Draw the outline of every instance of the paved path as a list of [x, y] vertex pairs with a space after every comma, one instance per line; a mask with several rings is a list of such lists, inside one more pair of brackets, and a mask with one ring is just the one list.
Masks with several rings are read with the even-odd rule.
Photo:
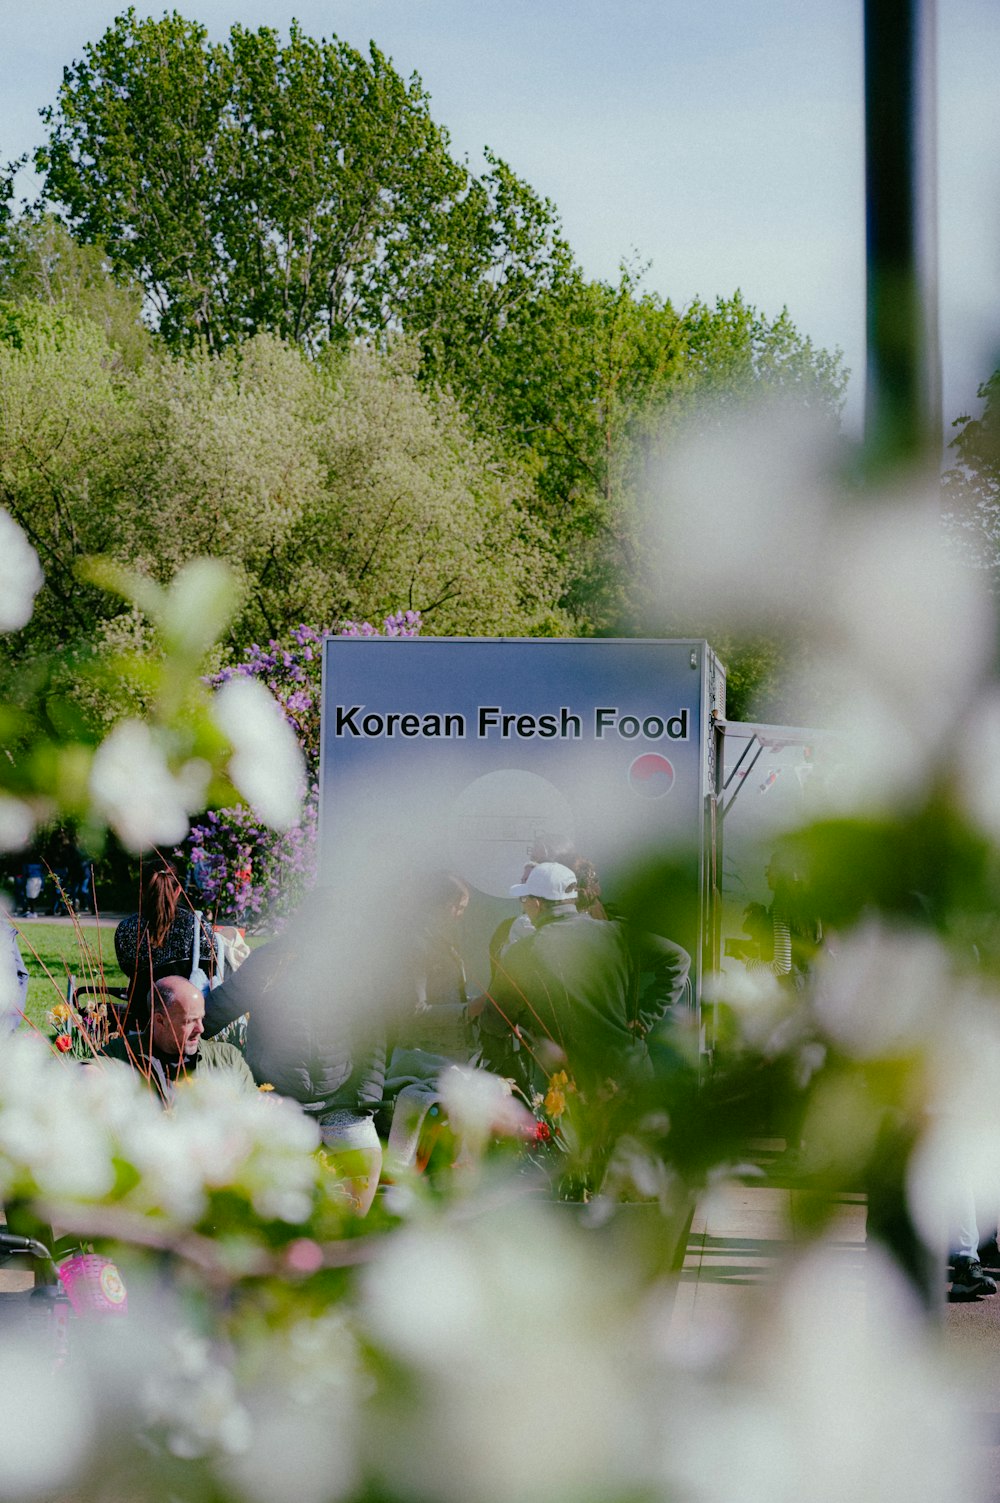
[[71, 915], [63, 913], [55, 915], [41, 913], [31, 916], [10, 915], [15, 927], [29, 932], [33, 924], [54, 924], [67, 927], [80, 927], [84, 928], [105, 927], [114, 929], [125, 914], [121, 913], [101, 913], [97, 915], [82, 912]]
[[[680, 1351], [722, 1340], [734, 1322], [747, 1319], [781, 1269], [788, 1254], [809, 1241], [802, 1214], [802, 1192], [762, 1183], [734, 1183], [714, 1192], [699, 1204], [691, 1226], [668, 1338]], [[984, 1457], [995, 1503], [1000, 1503], [1000, 1293], [971, 1303], [943, 1305], [944, 1349], [971, 1384], [976, 1410], [982, 1414]], [[834, 1203], [825, 1245], [845, 1265], [847, 1298], [857, 1297], [859, 1311], [863, 1310], [865, 1294], [866, 1203], [862, 1194], [843, 1194]]]

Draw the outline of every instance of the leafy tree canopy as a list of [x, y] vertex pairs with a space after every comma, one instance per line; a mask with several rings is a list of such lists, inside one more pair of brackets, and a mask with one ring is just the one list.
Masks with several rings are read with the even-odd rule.
[[[710, 424], [763, 388], [838, 417], [846, 379], [839, 352], [820, 351], [796, 330], [786, 309], [770, 319], [736, 295], [679, 308], [642, 286], [643, 268], [626, 265], [617, 282], [587, 281], [563, 236], [555, 208], [491, 153], [480, 177], [454, 159], [417, 76], [405, 82], [373, 44], [366, 56], [337, 41], [235, 26], [222, 44], [176, 12], [141, 21], [130, 8], [65, 73], [57, 103], [46, 114], [48, 142], [36, 155], [49, 201], [100, 266], [144, 296], [147, 316], [173, 351], [204, 349], [224, 357], [216, 378], [198, 356], [172, 369], [185, 394], [157, 408], [155, 427], [196, 512], [169, 537], [197, 535], [211, 548], [226, 547], [218, 497], [240, 474], [254, 515], [238, 525], [260, 631], [275, 636], [291, 621], [383, 612], [411, 599], [405, 569], [375, 598], [378, 565], [366, 562], [365, 527], [380, 528], [378, 558], [399, 524], [400, 560], [416, 538], [444, 537], [444, 508], [430, 533], [410, 526], [408, 507], [423, 508], [408, 445], [390, 438], [373, 468], [366, 446], [379, 431], [395, 435], [404, 387], [410, 420], [465, 425], [456, 453], [468, 457], [471, 435], [494, 480], [481, 492], [466, 474], [459, 487], [488, 528], [497, 484], [517, 492], [513, 578], [527, 555], [545, 556], [556, 619], [578, 632], [650, 630], [646, 596], [636, 584], [648, 480], [682, 423]], [[265, 331], [318, 357], [346, 447], [331, 468], [316, 448], [335, 420], [310, 420], [311, 440], [289, 453], [279, 506], [282, 534], [301, 550], [293, 567], [265, 536], [275, 492], [260, 454], [265, 432], [279, 450], [286, 439], [266, 426], [233, 446], [213, 429], [233, 402], [246, 402], [248, 374], [266, 357], [274, 380], [314, 390], [301, 364], [284, 365], [273, 346], [234, 358]], [[403, 499], [346, 533], [332, 510], [299, 512], [296, 488], [312, 464], [336, 485], [355, 485], [355, 508], [373, 485]], [[435, 543], [442, 566], [435, 590], [414, 587], [434, 631], [470, 592], [468, 564]], [[173, 438], [180, 411], [211, 444]], [[95, 317], [93, 288], [83, 296], [78, 275], [70, 306]], [[450, 460], [438, 466], [441, 507], [457, 470]], [[368, 438], [347, 437], [354, 398]], [[429, 555], [411, 554], [411, 572], [426, 576]], [[328, 352], [363, 346], [345, 365]], [[381, 430], [373, 414], [381, 401], [392, 408]], [[497, 610], [507, 620], [512, 600], [501, 590]], [[516, 606], [519, 621], [538, 621], [535, 609]], [[285, 434], [298, 434], [299, 406]]]
[[545, 537], [523, 508], [525, 484], [474, 432], [453, 400], [429, 395], [414, 378], [415, 354], [405, 343], [386, 355], [360, 345], [315, 362], [273, 336], [261, 335], [216, 357], [202, 348], [176, 357], [161, 347], [134, 370], [118, 359], [100, 325], [57, 304], [0, 303], [0, 502], [22, 526], [38, 553], [47, 579], [29, 628], [7, 640], [6, 657], [14, 669], [34, 652], [60, 651], [67, 636], [135, 647], [143, 623], [116, 611], [105, 593], [80, 581], [81, 560], [103, 553], [154, 580], [165, 581], [188, 561], [207, 554], [232, 566], [242, 593], [229, 638], [233, 649], [288, 632], [300, 619], [378, 618], [398, 607], [423, 611], [426, 631], [449, 634], [533, 633], [566, 630], [568, 623], [553, 607], [562, 585]]
[[108, 259], [98, 246], [79, 243], [54, 216], [46, 214], [25, 214], [11, 223], [0, 257], [0, 301], [24, 304], [34, 301], [59, 306], [94, 321], [104, 330], [109, 342], [130, 365], [138, 365], [150, 353], [152, 335], [142, 320], [143, 290], [137, 282], [119, 282], [113, 277]]
[[978, 394], [984, 405], [979, 417], [963, 416], [956, 421], [957, 433], [952, 443], [958, 461], [942, 476], [946, 522], [953, 540], [963, 556], [976, 567], [990, 571], [995, 589], [1000, 587], [1000, 372], [999, 368], [979, 389]]
[[274, 30], [233, 27], [227, 43], [212, 44], [204, 27], [173, 14], [141, 21], [131, 8], [65, 74], [57, 105], [45, 113], [50, 139], [35, 157], [50, 200], [62, 207], [76, 236], [105, 247], [117, 271], [142, 283], [166, 340], [177, 346], [201, 337], [214, 349], [266, 329], [311, 347], [329, 337], [439, 324], [460, 275], [494, 319], [538, 272], [553, 248], [539, 240], [535, 197], [500, 163], [480, 182], [450, 156], [447, 134], [433, 122], [419, 78], [404, 81], [373, 43], [367, 57], [339, 41], [309, 39], [294, 22], [286, 45]]

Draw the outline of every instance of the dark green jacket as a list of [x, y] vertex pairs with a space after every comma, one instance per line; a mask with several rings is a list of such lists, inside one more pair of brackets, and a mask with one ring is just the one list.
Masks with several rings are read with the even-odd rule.
[[197, 1055], [183, 1063], [179, 1060], [169, 1060], [148, 1049], [148, 1039], [134, 1033], [108, 1041], [102, 1057], [126, 1063], [143, 1075], [151, 1089], [155, 1090], [165, 1104], [171, 1101], [177, 1082], [196, 1074], [203, 1076], [218, 1072], [230, 1078], [235, 1086], [242, 1091], [253, 1092], [256, 1086], [247, 1062], [233, 1044], [201, 1040]]
[[659, 936], [641, 933], [622, 923], [592, 919], [568, 904], [559, 905], [536, 921], [536, 932], [512, 945], [500, 960], [480, 1022], [482, 1033], [502, 1036], [515, 1026], [535, 1039], [550, 1038], [564, 1051], [570, 1071], [584, 1090], [609, 1079], [624, 1085], [649, 1072], [650, 1064], [645, 1036], [664, 1013], [682, 999], [691, 959], [681, 947]]

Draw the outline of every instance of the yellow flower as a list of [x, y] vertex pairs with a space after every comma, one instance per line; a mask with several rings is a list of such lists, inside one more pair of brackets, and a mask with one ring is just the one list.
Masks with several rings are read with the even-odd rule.
[[544, 1110], [551, 1119], [558, 1119], [566, 1112], [566, 1095], [576, 1089], [565, 1071], [557, 1071], [550, 1078], [549, 1085], [544, 1102]]
[[557, 1119], [563, 1115], [566, 1109], [566, 1100], [563, 1091], [551, 1085], [545, 1097], [545, 1111], [550, 1118]]
[[267, 1083], [260, 1083], [257, 1089], [261, 1092], [273, 1092], [274, 1088], [273, 1084]]
[[49, 1015], [52, 1022], [58, 1026], [70, 1020], [72, 1016], [72, 1011], [68, 1004], [64, 1002], [60, 1002], [54, 1007]]

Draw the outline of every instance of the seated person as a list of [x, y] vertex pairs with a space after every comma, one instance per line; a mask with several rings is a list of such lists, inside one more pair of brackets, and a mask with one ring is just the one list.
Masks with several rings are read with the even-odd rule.
[[183, 886], [176, 866], [166, 858], [158, 857], [152, 870], [144, 872], [138, 912], [127, 916], [117, 926], [114, 937], [115, 952], [120, 968], [129, 980], [129, 1016], [131, 1024], [141, 1026], [145, 1021], [147, 998], [153, 981], [166, 976], [190, 976], [193, 968], [195, 948], [199, 951], [200, 965], [210, 971], [214, 968], [215, 949], [211, 926], [203, 919], [196, 947], [195, 914], [183, 896]]
[[170, 976], [155, 983], [150, 994], [149, 1023], [142, 1030], [128, 1033], [110, 1041], [100, 1057], [123, 1061], [141, 1073], [165, 1105], [171, 1101], [177, 1083], [195, 1073], [204, 1074], [221, 1070], [239, 1090], [254, 1091], [256, 1087], [251, 1072], [239, 1050], [233, 1044], [204, 1041], [205, 999], [199, 988], [183, 977]]
[[298, 1102], [317, 1123], [328, 1156], [358, 1214], [365, 1215], [376, 1195], [383, 1152], [373, 1118], [383, 1096], [385, 1073], [385, 1039], [381, 1022], [369, 1026], [358, 1014], [356, 1005], [342, 1005], [344, 995], [362, 984], [350, 971], [339, 945], [331, 894], [321, 889], [310, 894], [283, 932], [256, 950], [208, 996], [204, 1029], [213, 1038], [236, 1018], [248, 1013], [245, 1053], [255, 1080]]

